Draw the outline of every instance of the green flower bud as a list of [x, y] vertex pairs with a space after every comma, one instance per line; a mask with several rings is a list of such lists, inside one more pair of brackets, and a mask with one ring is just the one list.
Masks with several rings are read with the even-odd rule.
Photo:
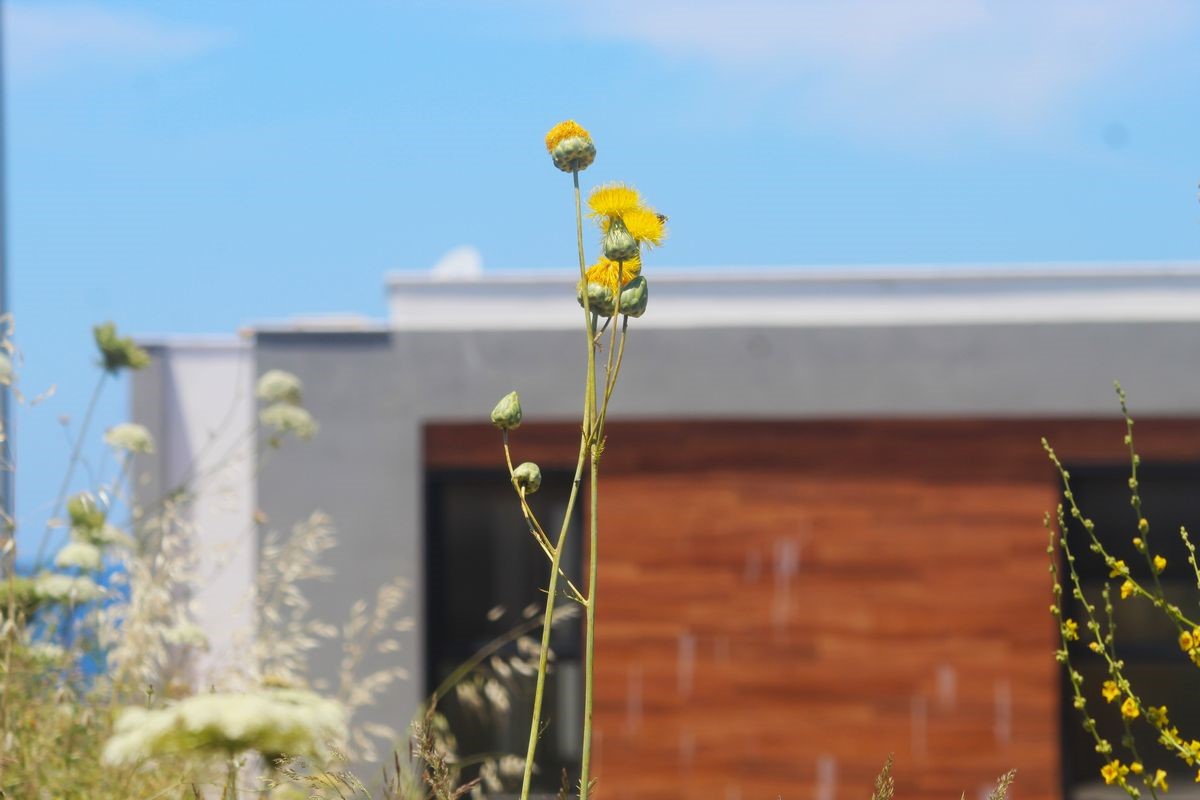
[[575, 136], [564, 139], [560, 142], [550, 151], [554, 165], [562, 171], [568, 172], [582, 171], [593, 163], [597, 150], [591, 140], [581, 136]]
[[491, 412], [491, 423], [502, 430], [513, 430], [520, 426], [522, 419], [522, 410], [518, 394], [515, 390], [501, 399]]
[[98, 505], [93, 497], [85, 492], [69, 498], [67, 505], [67, 510], [70, 521], [71, 527], [83, 531], [94, 531], [103, 527], [106, 520], [106, 511]]
[[613, 217], [610, 222], [602, 240], [603, 253], [609, 260], [621, 262], [631, 261], [637, 257], [639, 252], [638, 240], [629, 232], [624, 223], [619, 217]]
[[[611, 317], [615, 311], [615, 300], [612, 290], [604, 284], [591, 282], [587, 284], [588, 298], [588, 310], [603, 317]], [[582, 281], [577, 291], [577, 300], [582, 308], [584, 304], [583, 293], [583, 286]]]
[[101, 353], [105, 370], [113, 375], [124, 369], [138, 370], [148, 365], [151, 359], [147, 352], [136, 345], [130, 337], [118, 337], [114, 323], [108, 322], [93, 327], [95, 342]]
[[623, 288], [620, 295], [620, 313], [635, 318], [640, 318], [645, 312], [648, 302], [648, 284], [644, 276], [638, 276]]
[[524, 490], [526, 495], [535, 493], [540, 489], [542, 478], [540, 468], [534, 462], [524, 462], [516, 467], [513, 472], [512, 481], [515, 487]]

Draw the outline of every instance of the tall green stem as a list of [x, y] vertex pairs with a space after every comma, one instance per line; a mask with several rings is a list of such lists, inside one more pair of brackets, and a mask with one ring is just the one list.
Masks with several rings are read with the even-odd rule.
[[60, 513], [68, 491], [74, 470], [80, 458], [82, 447], [92, 418], [108, 374], [106, 371], [102, 371], [93, 391], [82, 422], [81, 427], [77, 435], [62, 483], [56, 497], [54, 506], [43, 533], [34, 562], [36, 569], [40, 569], [47, 545], [49, 541], [52, 522]]
[[595, 614], [597, 592], [598, 468], [598, 444], [594, 442], [590, 449], [590, 530], [588, 599], [586, 614], [585, 684], [584, 715], [580, 788], [580, 800], [586, 800], [590, 791], [590, 768], [593, 725]]
[[[561, 557], [583, 474], [583, 468], [593, 441], [592, 431], [596, 416], [595, 349], [593, 345], [595, 334], [595, 322], [590, 310], [586, 286], [582, 294], [588, 357], [581, 441], [571, 492], [553, 553], [535, 691], [530, 733], [523, 774], [521, 800], [528, 800], [537, 741], [540, 733], [541, 713], [548, 662], [551, 629]], [[578, 172], [573, 172], [573, 179], [579, 263], [581, 280], [586, 280], [586, 260], [583, 241], [581, 199]]]

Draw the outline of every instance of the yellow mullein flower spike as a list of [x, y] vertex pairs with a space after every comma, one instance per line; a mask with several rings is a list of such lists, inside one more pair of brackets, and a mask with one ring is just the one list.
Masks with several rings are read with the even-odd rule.
[[1110, 703], [1120, 695], [1120, 691], [1115, 682], [1111, 680], [1103, 682], [1101, 693], [1105, 700]]
[[552, 152], [556, 146], [567, 139], [576, 137], [591, 140], [589, 132], [573, 120], [567, 120], [557, 124], [546, 134], [545, 141], [547, 151]]
[[645, 207], [638, 207], [623, 213], [622, 220], [626, 227], [635, 238], [652, 246], [658, 246], [666, 237], [665, 218], [652, 209]]
[[591, 210], [590, 215], [594, 217], [609, 217], [620, 216], [639, 207], [640, 199], [636, 190], [623, 184], [610, 184], [598, 187], [592, 191], [588, 199], [588, 205]]
[[626, 262], [619, 262], [613, 261], [601, 255], [599, 260], [587, 270], [586, 277], [588, 283], [594, 283], [606, 286], [613, 291], [614, 295], [623, 287], [638, 276], [641, 271], [641, 264], [640, 259]]
[[1140, 714], [1137, 702], [1135, 701], [1133, 697], [1127, 697], [1120, 708], [1122, 716], [1128, 719], [1136, 719]]

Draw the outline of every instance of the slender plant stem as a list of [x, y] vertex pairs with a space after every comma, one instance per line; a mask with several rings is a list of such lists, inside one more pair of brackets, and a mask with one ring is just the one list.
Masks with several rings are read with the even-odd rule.
[[530, 791], [536, 747], [540, 732], [541, 714], [548, 661], [551, 628], [561, 557], [583, 474], [584, 465], [593, 442], [593, 434], [596, 415], [596, 367], [594, 342], [596, 322], [590, 308], [586, 282], [586, 260], [583, 241], [581, 199], [578, 172], [574, 171], [573, 181], [579, 263], [588, 357], [582, 430], [579, 454], [569, 499], [553, 554], [550, 581], [548, 590], [528, 747], [525, 761], [520, 800], [528, 800]]
[[590, 451], [590, 529], [588, 600], [586, 611], [586, 632], [584, 722], [582, 748], [580, 788], [580, 800], [586, 800], [590, 790], [590, 767], [593, 725], [595, 616], [597, 589], [598, 471], [598, 442], [593, 442]]
[[52, 511], [48, 519], [34, 560], [35, 570], [40, 569], [50, 537], [51, 525], [60, 512], [65, 501], [74, 470], [79, 461], [83, 444], [101, 393], [108, 375], [108, 371], [101, 371], [85, 412], [81, 427], [77, 435], [62, 483], [56, 497]]

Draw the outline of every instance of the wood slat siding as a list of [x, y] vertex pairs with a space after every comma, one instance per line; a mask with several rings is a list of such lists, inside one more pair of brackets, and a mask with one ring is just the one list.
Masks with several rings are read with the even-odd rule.
[[[601, 558], [597, 644], [596, 767], [601, 797], [634, 800], [678, 798], [844, 800], [868, 798], [873, 778], [889, 751], [896, 754], [897, 798], [979, 798], [993, 778], [1013, 766], [1021, 771], [1013, 794], [1023, 800], [1049, 800], [1060, 796], [1059, 684], [1041, 518], [1058, 500], [1058, 485], [1038, 442], [1045, 434], [1069, 462], [1122, 463], [1124, 425], [1113, 420], [1039, 420], [613, 423], [601, 467]], [[485, 425], [431, 425], [425, 433], [425, 459], [429, 468], [491, 467], [504, 476], [498, 432]], [[1200, 460], [1200, 419], [1140, 421], [1136, 430], [1144, 460]], [[579, 428], [567, 425], [525, 425], [512, 436], [515, 459], [573, 467]]]

